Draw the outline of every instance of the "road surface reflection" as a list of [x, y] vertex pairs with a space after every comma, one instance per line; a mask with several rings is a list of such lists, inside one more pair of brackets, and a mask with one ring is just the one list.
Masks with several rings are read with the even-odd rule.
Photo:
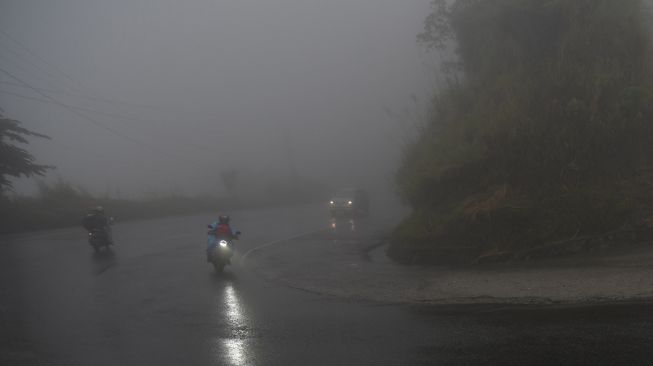
[[223, 315], [226, 319], [226, 324], [229, 328], [227, 331], [230, 335], [218, 338], [218, 350], [219, 354], [214, 355], [219, 359], [221, 365], [225, 361], [227, 365], [237, 366], [252, 364], [248, 357], [248, 350], [249, 346], [247, 336], [247, 325], [243, 307], [232, 282], [226, 282], [222, 290], [221, 303], [217, 307], [217, 311], [224, 311]]
[[352, 218], [340, 219], [332, 218], [330, 221], [330, 227], [333, 232], [338, 233], [355, 233], [357, 230], [356, 220]]

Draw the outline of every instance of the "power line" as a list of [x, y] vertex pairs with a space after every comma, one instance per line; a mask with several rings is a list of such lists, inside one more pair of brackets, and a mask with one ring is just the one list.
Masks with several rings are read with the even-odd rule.
[[[49, 85], [53, 85], [51, 80], [43, 75], [39, 73], [35, 73], [31, 70], [25, 67], [23, 63], [19, 61], [9, 58], [6, 53], [0, 53], [0, 60], [3, 60], [11, 64], [11, 68], [23, 73], [23, 75], [28, 75], [34, 77], [36, 80], [44, 82]], [[25, 87], [22, 84], [21, 87]]]
[[26, 46], [3, 30], [0, 30], [0, 34], [1, 34], [11, 41], [17, 45], [22, 49], [38, 60], [42, 63], [53, 69], [65, 77], [70, 83], [77, 84], [74, 80], [64, 72], [53, 64], [50, 63], [31, 50]]
[[16, 51], [10, 47], [4, 47], [4, 50], [13, 55], [22, 63], [20, 64], [26, 64], [30, 65], [35, 69], [40, 72], [46, 75], [53, 81], [61, 82], [63, 80], [49, 71], [43, 68], [36, 63], [31, 60], [23, 54]]
[[[153, 121], [146, 121], [148, 120], [137, 119], [120, 115], [104, 112], [88, 108], [78, 107], [68, 105], [71, 108], [80, 111], [93, 113], [104, 116], [109, 118], [118, 119], [129, 121], [136, 121], [138, 122], [149, 123]], [[50, 100], [44, 99], [3, 90], [0, 90], [0, 93], [23, 99], [29, 100], [37, 102], [51, 105], [55, 103]], [[185, 144], [183, 145], [198, 152], [205, 153], [216, 153], [216, 149], [212, 147], [194, 142], [195, 143], [189, 144]], [[14, 85], [20, 85], [19, 83]]]
[[[0, 71], [19, 83], [19, 84], [4, 82], [7, 84], [13, 84], [16, 86], [28, 88], [45, 99], [24, 96], [16, 93], [3, 92], [21, 98], [30, 99], [35, 101], [54, 104], [59, 106], [97, 127], [105, 130], [116, 136], [131, 142], [142, 148], [145, 148], [153, 152], [167, 157], [185, 161], [195, 166], [206, 173], [205, 167], [201, 167], [191, 160], [172, 155], [165, 151], [146, 143], [133, 138], [117, 130], [107, 126], [80, 111], [86, 111], [99, 114], [113, 118], [138, 121], [139, 119], [129, 118], [89, 109], [70, 106], [52, 97], [48, 93], [58, 93], [114, 105], [121, 105], [154, 110], [158, 108], [155, 107], [102, 98], [95, 97], [86, 92], [82, 95], [78, 95], [68, 92], [58, 92], [41, 88], [34, 87], [6, 70], [0, 67]], [[67, 74], [59, 68], [32, 51], [26, 46], [1, 29], [0, 33], [30, 55], [35, 58], [43, 64], [51, 68], [60, 74], [71, 83], [75, 85], [80, 92], [84, 92], [82, 86], [76, 82]], [[58, 79], [51, 73], [28, 60], [27, 63], [54, 79]], [[12, 50], [12, 53], [25, 62], [25, 57]], [[197, 146], [197, 144], [190, 144], [191, 147], [200, 150], [201, 146]]]
[[[3, 93], [17, 97], [35, 101], [50, 104], [55, 104], [48, 100], [39, 98], [22, 95], [15, 93], [0, 90], [0, 93]], [[154, 168], [150, 165], [147, 165], [147, 170], [154, 173], [162, 176], [169, 175], [169, 172], [166, 172], [159, 168]], [[85, 154], [90, 154], [100, 158], [105, 158], [110, 157], [112, 161], [116, 162], [115, 157], [101, 154], [94, 150], [90, 150], [85, 152]], [[124, 161], [120, 161], [120, 166], [129, 166], [128, 162]], [[49, 143], [56, 145], [59, 145], [54, 141], [50, 139]], [[84, 109], [82, 108], [70, 107], [77, 109]], [[102, 113], [97, 111], [91, 111], [97, 113]], [[64, 146], [68, 147], [69, 145]]]
[[[1, 68], [0, 70], [19, 83], [15, 83], [4, 81], [0, 81], [0, 83], [27, 88], [47, 99], [47, 101], [37, 98], [29, 97], [5, 91], [0, 91], [6, 94], [12, 95], [19, 98], [30, 99], [35, 101], [56, 104], [66, 109], [70, 112], [88, 121], [97, 127], [104, 129], [115, 135], [148, 148], [148, 149], [158, 153], [162, 153], [169, 157], [173, 156], [152, 146], [139, 141], [119, 131], [106, 126], [81, 112], [84, 111], [94, 113], [108, 117], [117, 119], [133, 121], [150, 122], [145, 120], [117, 115], [90, 109], [70, 106], [50, 96], [49, 93], [66, 95], [110, 104], [115, 106], [120, 104], [133, 107], [142, 108], [147, 108], [153, 110], [158, 109], [155, 107], [125, 102], [91, 96], [87, 92], [82, 95], [73, 93], [42, 88], [32, 86]], [[13, 42], [30, 55], [42, 63], [53, 69], [62, 75], [69, 81], [80, 86], [72, 78], [60, 69], [31, 50], [25, 45], [4, 31], [0, 29], [0, 34]], [[213, 152], [215, 149], [195, 144], [186, 145], [198, 151], [205, 152], [209, 151]], [[28, 62], [32, 65], [49, 76], [54, 78], [52, 74], [36, 65], [32, 62]], [[16, 52], [11, 52], [20, 58], [25, 59]], [[19, 69], [25, 70], [19, 66]]]
[[101, 123], [97, 121], [67, 105], [53, 98], [47, 94], [42, 92], [38, 89], [25, 82], [4, 69], [0, 67], [0, 72], [2, 72], [11, 78], [48, 100], [52, 103], [58, 105], [81, 118], [86, 120], [98, 127], [110, 132], [115, 135], [133, 142], [137, 142], [127, 135], [123, 134], [123, 133], [112, 128], [108, 127]]
[[[85, 112], [89, 112], [115, 119], [119, 119], [128, 121], [145, 122], [151, 122], [149, 121], [143, 120], [126, 116], [105, 112], [100, 111], [88, 108], [70, 106], [70, 108], [80, 111]], [[18, 98], [30, 100], [42, 103], [51, 104], [56, 104], [50, 100], [29, 96], [23, 95], [21, 94], [3, 90], [0, 90], [0, 94], [1, 93], [13, 96]]]
[[[33, 87], [23, 84], [18, 84], [4, 81], [0, 81], [0, 83], [22, 87], [26, 87], [35, 91], [39, 90], [45, 93], [66, 95], [75, 97], [82, 98], [115, 105], [122, 104], [122, 105], [153, 110], [161, 110], [161, 107], [133, 103], [105, 98], [101, 98], [90, 95], [90, 93], [77, 94], [63, 91], [57, 91], [49, 89]], [[68, 80], [79, 87], [80, 91], [82, 91], [82, 85], [76, 82], [68, 75], [56, 66], [34, 52], [25, 45], [7, 33], [7, 32], [0, 29], [0, 33], [17, 45], [22, 49], [38, 60], [61, 74]], [[24, 68], [18, 66], [19, 69], [28, 73]], [[50, 74], [46, 71], [47, 74]]]
[[[66, 92], [57, 92], [60, 93], [96, 101], [115, 105], [120, 104], [133, 107], [150, 109], [154, 110], [156, 107], [132, 103], [93, 96], [83, 92], [85, 88], [66, 73], [52, 63], [46, 60], [30, 49], [24, 44], [4, 31], [0, 29], [0, 33], [30, 55], [35, 58], [43, 64], [51, 68], [55, 71], [60, 74], [79, 90], [83, 94], [77, 94]], [[54, 79], [59, 79], [47, 71], [41, 68], [34, 63], [27, 61], [32, 65], [49, 76]], [[12, 53], [23, 59], [17, 52], [13, 51]], [[50, 93], [58, 93], [51, 90]]]
[[[72, 97], [85, 99], [93, 101], [100, 102], [116, 106], [122, 105], [128, 107], [134, 107], [154, 110], [158, 108], [156, 107], [122, 101], [105, 98], [102, 98], [84, 94], [73, 93], [61, 90], [57, 90], [39, 87], [34, 88], [47, 93], [63, 95]], [[20, 84], [7, 81], [0, 81], [0, 84], [2, 84], [25, 88], [25, 86]]]
[[87, 121], [97, 127], [107, 131], [114, 135], [146, 148], [153, 152], [164, 155], [171, 158], [185, 160], [157, 148], [148, 144], [133, 138], [119, 131], [107, 126], [83, 113], [64, 103], [63, 103], [25, 82], [11, 73], [0, 67], [0, 71], [14, 80], [55, 104], [67, 110], [71, 113]]

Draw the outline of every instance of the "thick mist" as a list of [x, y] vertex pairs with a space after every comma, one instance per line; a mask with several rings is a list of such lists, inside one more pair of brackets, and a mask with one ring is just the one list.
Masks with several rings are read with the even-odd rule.
[[[334, 188], [341, 186], [389, 187], [405, 140], [406, 126], [386, 110], [400, 111], [413, 106], [411, 95], [424, 99], [430, 86], [415, 37], [422, 30], [422, 22], [429, 9], [429, 0], [396, 1], [392, 0], [231, 0], [149, 1], [143, 0], [93, 1], [84, 0], [30, 1], [5, 1], [0, 7], [0, 105], [7, 117], [22, 121], [25, 127], [49, 135], [53, 140], [35, 140], [27, 147], [41, 162], [57, 166], [47, 179], [63, 179], [95, 193], [128, 196], [155, 193], [205, 194], [221, 192], [220, 170], [237, 169], [240, 184], [253, 190], [271, 183], [281, 184], [294, 179], [322, 182]], [[34, 182], [21, 179], [14, 188], [19, 192], [32, 192]]]

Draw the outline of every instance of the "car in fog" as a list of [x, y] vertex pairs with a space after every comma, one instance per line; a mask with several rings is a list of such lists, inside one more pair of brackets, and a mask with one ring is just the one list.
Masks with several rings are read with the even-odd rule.
[[345, 216], [350, 217], [365, 216], [369, 214], [369, 209], [370, 205], [369, 198], [366, 192], [361, 189], [349, 188], [351, 189], [345, 189], [338, 191], [332, 195], [329, 204], [331, 215], [334, 217], [340, 217]]

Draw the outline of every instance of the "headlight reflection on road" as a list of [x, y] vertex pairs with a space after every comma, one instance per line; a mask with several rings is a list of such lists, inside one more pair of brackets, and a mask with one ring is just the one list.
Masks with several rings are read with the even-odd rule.
[[346, 221], [340, 221], [334, 218], [333, 217], [330, 221], [330, 227], [332, 230], [336, 230], [341, 231], [348, 230], [353, 233], [354, 232], [356, 232], [357, 228], [356, 222], [354, 219], [350, 219]]
[[223, 346], [226, 352], [227, 360], [230, 365], [238, 366], [247, 364], [246, 350], [247, 348], [246, 341], [241, 339], [223, 339]]
[[224, 299], [225, 303], [226, 313], [229, 323], [233, 327], [240, 327], [244, 321], [239, 300], [232, 285], [228, 284], [224, 290]]
[[224, 312], [223, 316], [225, 317], [231, 333], [228, 338], [218, 338], [220, 354], [216, 355], [222, 362], [226, 361], [228, 365], [239, 366], [250, 364], [248, 361], [248, 341], [242, 333], [246, 326], [246, 320], [243, 312], [243, 308], [238, 297], [237, 293], [232, 284], [229, 283], [224, 286], [222, 297]]

